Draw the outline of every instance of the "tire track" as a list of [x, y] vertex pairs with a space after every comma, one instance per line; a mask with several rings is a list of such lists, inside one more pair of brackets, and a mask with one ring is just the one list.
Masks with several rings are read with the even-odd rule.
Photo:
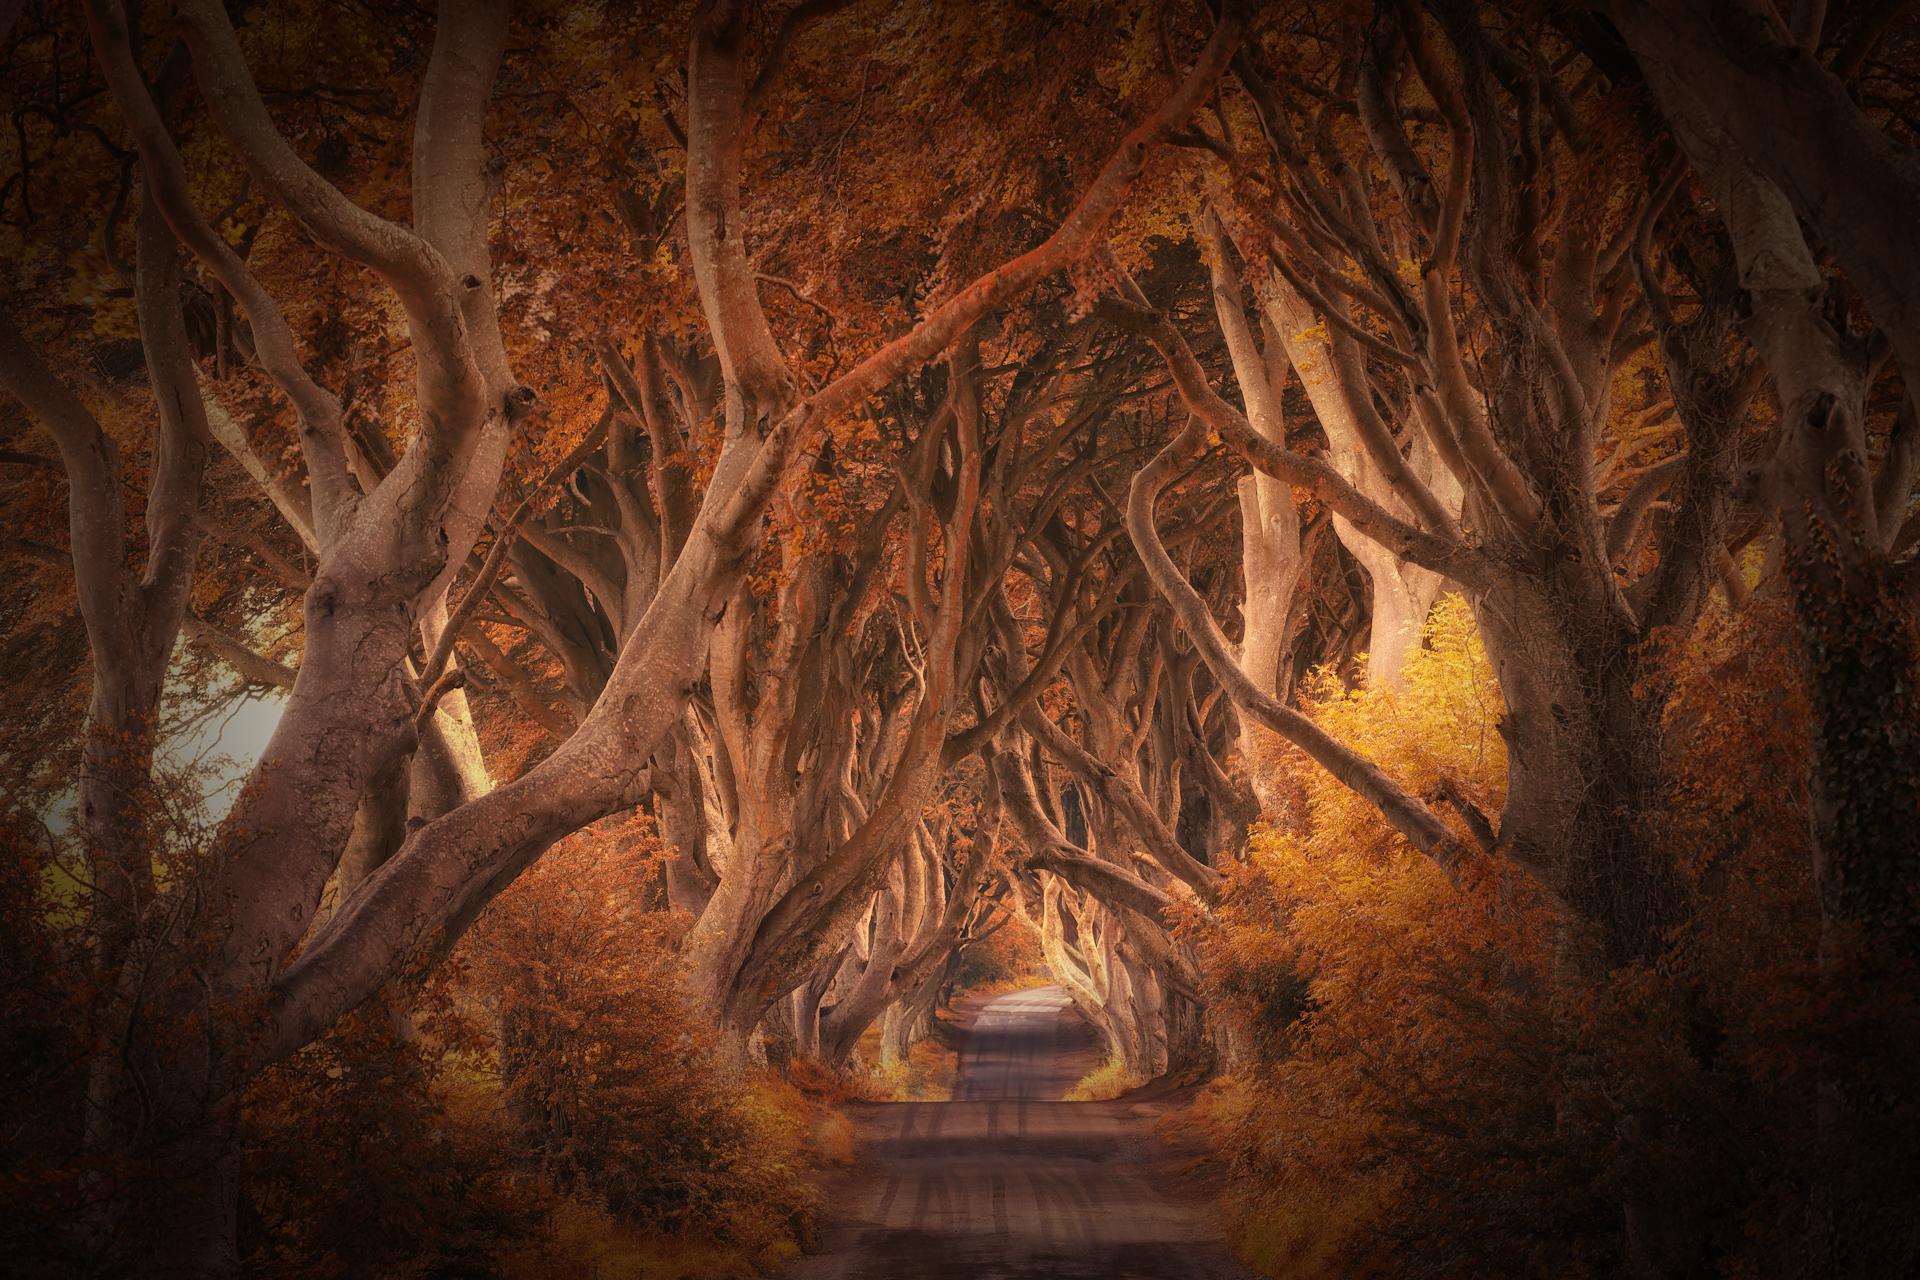
[[800, 1261], [783, 1274], [786, 1280], [975, 1280], [980, 1276], [1014, 1280], [1240, 1280], [1250, 1276], [1191, 1211], [1168, 1200], [1124, 1153], [1124, 1133], [1133, 1122], [1119, 1105], [1059, 1102], [1086, 1056], [1091, 1034], [1056, 988], [1006, 995], [982, 1007], [959, 1046], [955, 1102], [881, 1104], [860, 1110], [868, 1162], [862, 1177], [868, 1192], [852, 1202], [873, 1205], [871, 1214], [830, 1231], [828, 1253]]

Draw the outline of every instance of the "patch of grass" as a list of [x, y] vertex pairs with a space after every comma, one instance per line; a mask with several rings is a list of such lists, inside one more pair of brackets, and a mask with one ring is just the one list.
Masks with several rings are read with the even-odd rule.
[[1216, 1077], [1195, 1093], [1191, 1101], [1183, 1108], [1162, 1118], [1161, 1125], [1174, 1132], [1197, 1132], [1205, 1136], [1210, 1145], [1217, 1146], [1236, 1128], [1246, 1123], [1253, 1115], [1256, 1104], [1251, 1090], [1237, 1078], [1225, 1075]]
[[786, 1063], [784, 1082], [806, 1098], [821, 1105], [831, 1107], [853, 1100], [864, 1100], [865, 1096], [858, 1087], [858, 1082], [847, 1072], [838, 1070], [815, 1059], [796, 1055]]
[[702, 1241], [638, 1230], [625, 1225], [595, 1205], [574, 1198], [559, 1199], [546, 1217], [546, 1230], [537, 1244], [507, 1251], [495, 1260], [502, 1280], [550, 1280], [557, 1276], [602, 1277], [638, 1280], [748, 1280], [780, 1265], [799, 1252], [790, 1244], [753, 1250], [740, 1245]]
[[950, 1101], [958, 1070], [957, 1036], [951, 1015], [936, 1013], [933, 1032], [910, 1047], [907, 1059], [884, 1069], [878, 1064], [879, 1036], [877, 1027], [868, 1031], [856, 1048], [856, 1069], [850, 1081], [864, 1101]]
[[854, 1131], [850, 1122], [839, 1107], [853, 1096], [835, 1075], [805, 1060], [794, 1059], [787, 1079], [769, 1074], [758, 1077], [749, 1090], [752, 1108], [763, 1117], [767, 1126], [780, 1142], [817, 1162], [846, 1167], [854, 1161]]
[[1064, 1095], [1063, 1100], [1071, 1102], [1100, 1101], [1110, 1100], [1145, 1083], [1144, 1077], [1129, 1069], [1117, 1059], [1109, 1058], [1087, 1074]]

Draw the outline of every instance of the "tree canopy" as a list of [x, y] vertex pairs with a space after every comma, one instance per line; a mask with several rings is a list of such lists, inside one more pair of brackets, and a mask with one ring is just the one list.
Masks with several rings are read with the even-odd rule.
[[[9, 930], [23, 992], [8, 1009], [25, 1205], [69, 1207], [56, 1247], [109, 1271], [233, 1273], [249, 1115], [301, 1113], [286, 1073], [361, 1043], [383, 1010], [406, 1045], [492, 1043], [517, 1118], [611, 1205], [651, 1204], [644, 1143], [588, 1124], [679, 1082], [797, 1062], [906, 1061], [968, 955], [1023, 934], [1130, 1079], [1213, 1062], [1251, 1119], [1232, 1131], [1278, 1256], [1312, 1246], [1333, 1274], [1421, 1270], [1363, 1240], [1366, 1210], [1436, 1271], [1819, 1272], [1915, 1252], [1910, 1225], [1920, 820], [1920, 182], [1912, 5], [1727, 2], [911, 5], [366, 3], [0, 5], [11, 121], [0, 198], [0, 408]], [[259, 696], [279, 708], [270, 740], [219, 805], [178, 745]], [[686, 1083], [712, 1146], [748, 1143], [738, 1097]], [[696, 1051], [637, 1028], [664, 1018], [698, 1025]], [[743, 1201], [788, 1193], [745, 1160]]]

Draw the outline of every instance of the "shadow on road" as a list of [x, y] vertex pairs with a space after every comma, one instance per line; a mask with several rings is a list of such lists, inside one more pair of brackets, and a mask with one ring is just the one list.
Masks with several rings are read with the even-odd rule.
[[998, 997], [983, 1006], [963, 1032], [954, 1102], [862, 1104], [853, 1111], [861, 1137], [861, 1165], [832, 1208], [825, 1252], [797, 1263], [782, 1275], [788, 1280], [1237, 1280], [1250, 1275], [1221, 1244], [1203, 1209], [1156, 1186], [1151, 1126], [1123, 1101], [1084, 1104], [1058, 1101], [1094, 1060], [1094, 1035], [1058, 988], [1045, 988]]

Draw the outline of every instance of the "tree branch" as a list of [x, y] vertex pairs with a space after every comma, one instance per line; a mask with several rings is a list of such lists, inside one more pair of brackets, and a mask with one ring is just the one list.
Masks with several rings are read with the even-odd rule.
[[248, 645], [193, 614], [187, 614], [182, 620], [182, 629], [190, 642], [219, 658], [250, 683], [285, 690], [292, 689], [297, 673], [294, 669], [258, 654]]
[[1457, 881], [1471, 854], [1430, 809], [1391, 780], [1383, 771], [1331, 736], [1305, 715], [1284, 705], [1253, 684], [1233, 659], [1227, 643], [1204, 603], [1169, 558], [1154, 526], [1153, 508], [1160, 491], [1182, 458], [1200, 447], [1202, 421], [1195, 416], [1184, 431], [1133, 478], [1127, 509], [1127, 528], [1150, 577], [1172, 606], [1175, 614], [1215, 678], [1238, 706], [1299, 748], [1380, 812], [1387, 822], [1436, 863], [1449, 878]]

